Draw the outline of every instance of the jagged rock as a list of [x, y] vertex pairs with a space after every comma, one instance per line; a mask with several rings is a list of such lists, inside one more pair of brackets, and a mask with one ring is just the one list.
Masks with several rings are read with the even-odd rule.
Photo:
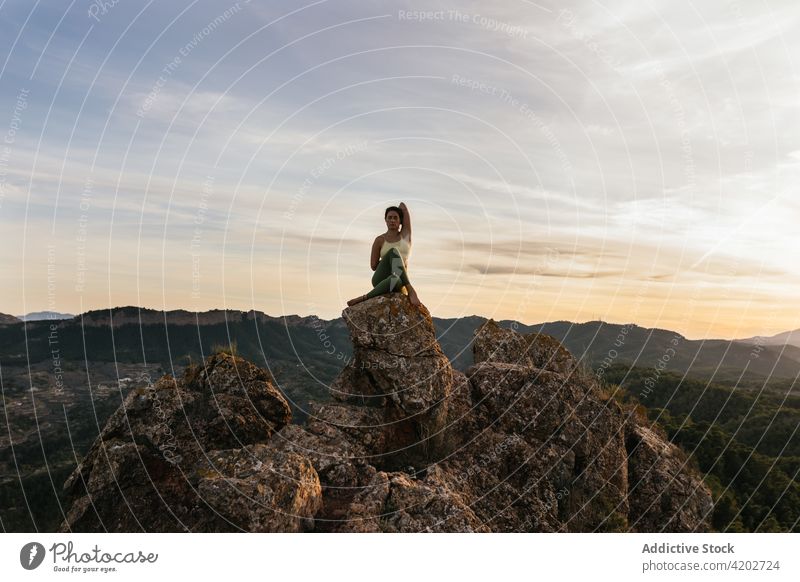
[[366, 301], [344, 310], [343, 317], [348, 326], [353, 344], [354, 356], [348, 372], [351, 378], [357, 373], [370, 388], [371, 395], [380, 394], [386, 397], [394, 407], [409, 415], [424, 413], [446, 400], [452, 387], [452, 367], [436, 341], [434, 325], [428, 311], [422, 306], [415, 308], [402, 294], [396, 293]]
[[[475, 509], [485, 519], [494, 519], [494, 513], [511, 505], [526, 507], [517, 518], [505, 517], [502, 531], [585, 531], [619, 529], [624, 526], [628, 507], [626, 496], [627, 488], [625, 461], [623, 417], [616, 402], [602, 403], [583, 385], [565, 376], [528, 366], [484, 361], [468, 370], [482, 438], [447, 462], [464, 477], [464, 484], [479, 496], [481, 490], [495, 490], [490, 500]], [[476, 458], [480, 460], [479, 471], [469, 471]]]
[[368, 461], [369, 456], [364, 448], [358, 441], [350, 439], [341, 431], [328, 423], [313, 421], [305, 429], [295, 425], [286, 427], [273, 439], [272, 444], [277, 450], [294, 452], [309, 459], [316, 470], [322, 486], [323, 504], [315, 516], [315, 531], [334, 531], [349, 521], [350, 505], [354, 496], [368, 488], [377, 471]]
[[[222, 353], [208, 357], [203, 366], [188, 368], [180, 381], [167, 374], [151, 386], [132, 391], [109, 420], [91, 449], [64, 485], [71, 507], [59, 531], [239, 531], [273, 527], [285, 532], [304, 529], [321, 504], [319, 483], [311, 463], [294, 455], [275, 460], [260, 444], [267, 443], [273, 433], [291, 420], [289, 405], [274, 386], [268, 373], [243, 359]], [[253, 490], [251, 512], [231, 502], [231, 490], [220, 485], [227, 479], [240, 485], [244, 495]], [[244, 478], [238, 467], [244, 462], [259, 465], [260, 470]], [[287, 483], [287, 475], [303, 476], [303, 480]], [[294, 509], [290, 516], [275, 517]]]
[[[501, 531], [652, 531], [655, 524], [671, 523], [664, 531], [705, 531], [711, 506], [710, 491], [686, 464], [680, 462], [680, 451], [623, 410], [616, 401], [603, 395], [595, 378], [582, 373], [577, 361], [565, 350], [541, 335], [522, 336], [514, 331], [500, 329], [491, 320], [477, 330], [474, 344], [476, 365], [467, 370], [481, 438], [446, 463], [458, 469], [465, 488], [495, 491], [494, 502], [472, 506], [480, 517], [502, 522]], [[499, 518], [492, 515], [508, 504], [504, 497], [523, 509]], [[660, 496], [675, 503], [651, 504]], [[635, 489], [631, 480], [640, 482]], [[480, 460], [478, 471], [474, 459]]]
[[353, 358], [332, 387], [333, 397], [348, 404], [361, 403], [378, 408], [382, 412], [372, 423], [387, 433], [384, 449], [373, 449], [374, 453], [383, 456], [378, 466], [389, 469], [433, 461], [432, 451], [442, 449], [449, 397], [453, 394], [454, 371], [436, 339], [435, 330], [430, 314], [424, 306], [414, 307], [403, 294], [397, 293], [375, 298], [345, 309], [342, 315], [349, 329], [354, 351]]
[[297, 531], [364, 532], [473, 531], [477, 532], [706, 531], [712, 506], [710, 493], [683, 453], [638, 414], [609, 396], [562, 346], [547, 336], [502, 330], [491, 320], [477, 330], [473, 343], [475, 364], [464, 374], [454, 371], [439, 347], [427, 308], [412, 306], [404, 294], [389, 294], [360, 303], [343, 312], [354, 346], [354, 356], [331, 387], [334, 400], [310, 405], [306, 427], [289, 424], [290, 409], [266, 372], [239, 358], [217, 353], [201, 368], [190, 368], [178, 382], [167, 374], [151, 389], [131, 393], [66, 484], [72, 503], [62, 531]]
[[[437, 340], [434, 326], [430, 314], [424, 305], [415, 308], [403, 294], [395, 293], [376, 297], [347, 308], [341, 314], [349, 330], [354, 349], [373, 350], [389, 355], [407, 358], [428, 356], [437, 357], [443, 353]], [[392, 364], [392, 360], [384, 360]]]
[[189, 478], [189, 482], [196, 482], [196, 491], [213, 511], [197, 512], [202, 517], [191, 527], [195, 531], [218, 531], [285, 532], [310, 531], [314, 529], [314, 517], [322, 507], [322, 490], [318, 476], [311, 462], [304, 456], [291, 452], [279, 451], [268, 445], [256, 444], [240, 449], [214, 451], [196, 464]]
[[628, 474], [631, 496], [631, 528], [636, 531], [649, 532], [695, 531], [700, 532], [708, 530], [707, 523], [713, 509], [713, 504], [705, 486], [691, 475], [687, 468], [688, 461], [685, 453], [651, 429], [632, 421], [627, 425]]
[[492, 531], [484, 525], [456, 491], [451, 490], [438, 474], [434, 469], [423, 482], [416, 481], [403, 472], [384, 473], [377, 473], [367, 488], [356, 496], [351, 505], [347, 520], [338, 531], [345, 532], [387, 532], [391, 533], [406, 532], [487, 532]]
[[320, 404], [312, 402], [309, 407], [309, 414], [308, 429], [319, 432], [318, 427], [323, 426], [329, 428], [333, 427], [346, 439], [359, 445], [359, 449], [363, 451], [368, 462], [373, 465], [379, 466], [383, 464], [382, 457], [393, 454], [391, 448], [394, 441], [391, 437], [391, 427], [387, 424], [385, 411], [371, 407], [359, 407], [333, 403]]
[[568, 351], [554, 337], [544, 334], [521, 334], [511, 330], [502, 329], [490, 318], [480, 327], [476, 331], [473, 341], [474, 362], [501, 362], [535, 367], [556, 372], [567, 373], [574, 369], [577, 363]]

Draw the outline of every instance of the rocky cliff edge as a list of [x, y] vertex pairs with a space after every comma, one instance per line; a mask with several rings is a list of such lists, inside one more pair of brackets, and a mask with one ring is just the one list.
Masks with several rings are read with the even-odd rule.
[[60, 531], [445, 532], [591, 532], [595, 531], [706, 532], [712, 504], [709, 490], [688, 463], [686, 455], [634, 409], [623, 409], [553, 337], [502, 330], [491, 319], [476, 331], [473, 346], [475, 364], [464, 374], [453, 369], [441, 350], [427, 308], [414, 308], [403, 294], [389, 294], [358, 304], [343, 311], [355, 353], [330, 388], [331, 402], [312, 404], [306, 426], [292, 425], [290, 408], [269, 373], [242, 358], [217, 352], [176, 379], [167, 374], [152, 385], [130, 393], [65, 484], [68, 506]]

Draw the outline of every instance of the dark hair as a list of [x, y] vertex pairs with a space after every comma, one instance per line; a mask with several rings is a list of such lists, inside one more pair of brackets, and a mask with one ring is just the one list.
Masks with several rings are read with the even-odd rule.
[[403, 210], [396, 206], [391, 206], [387, 208], [386, 208], [384, 217], [385, 219], [390, 211], [394, 211], [398, 213], [400, 221], [400, 224], [403, 225], [404, 223], [404, 215]]

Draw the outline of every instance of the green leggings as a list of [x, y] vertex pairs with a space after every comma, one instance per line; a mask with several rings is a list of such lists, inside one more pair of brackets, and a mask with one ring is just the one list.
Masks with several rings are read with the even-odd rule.
[[409, 286], [410, 282], [406, 272], [405, 265], [401, 256], [397, 248], [391, 247], [381, 259], [372, 277], [372, 283], [374, 288], [365, 296], [371, 298], [394, 291], [400, 291], [405, 286]]

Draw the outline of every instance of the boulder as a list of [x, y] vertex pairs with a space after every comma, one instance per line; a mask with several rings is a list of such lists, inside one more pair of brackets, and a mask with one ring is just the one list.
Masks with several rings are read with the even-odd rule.
[[627, 424], [626, 439], [629, 487], [631, 502], [631, 515], [630, 526], [632, 531], [653, 532], [693, 531], [698, 532], [709, 531], [708, 521], [713, 510], [712, 501], [704, 484], [694, 476], [685, 453], [651, 428], [639, 424], [633, 419]]
[[221, 353], [208, 357], [202, 366], [187, 368], [180, 381], [167, 374], [151, 386], [133, 391], [110, 418], [92, 448], [64, 484], [70, 508], [59, 531], [85, 532], [120, 531], [301, 531], [313, 527], [313, 517], [321, 505], [321, 487], [313, 465], [297, 454], [279, 454], [266, 445], [274, 433], [291, 422], [290, 408], [266, 371], [241, 358]]
[[383, 447], [371, 449], [382, 458], [375, 465], [385, 469], [396, 469], [406, 465], [426, 464], [436, 460], [434, 451], [441, 453], [445, 435], [448, 402], [454, 390], [455, 372], [436, 339], [435, 329], [428, 310], [422, 305], [415, 308], [401, 292], [375, 297], [345, 309], [342, 315], [348, 327], [353, 345], [353, 357], [331, 388], [332, 397], [349, 405], [371, 406], [379, 411], [366, 429], [378, 427], [386, 436]]
[[578, 364], [570, 353], [554, 337], [544, 334], [520, 334], [515, 331], [500, 328], [493, 319], [489, 319], [476, 330], [473, 342], [474, 363], [485, 362], [501, 362], [529, 366], [561, 373], [568, 373]]
[[66, 482], [71, 505], [61, 531], [497, 532], [706, 531], [712, 507], [710, 492], [683, 453], [641, 415], [604, 393], [598, 382], [554, 338], [502, 329], [490, 320], [476, 330], [473, 346], [475, 364], [463, 374], [453, 369], [440, 348], [427, 308], [412, 306], [404, 294], [394, 293], [367, 300], [343, 311], [355, 353], [331, 387], [331, 401], [310, 404], [306, 426], [292, 425], [289, 406], [265, 370], [227, 353], [210, 356], [201, 367], [190, 367], [178, 381], [167, 375], [147, 389], [132, 392], [111, 418], [84, 460]]

